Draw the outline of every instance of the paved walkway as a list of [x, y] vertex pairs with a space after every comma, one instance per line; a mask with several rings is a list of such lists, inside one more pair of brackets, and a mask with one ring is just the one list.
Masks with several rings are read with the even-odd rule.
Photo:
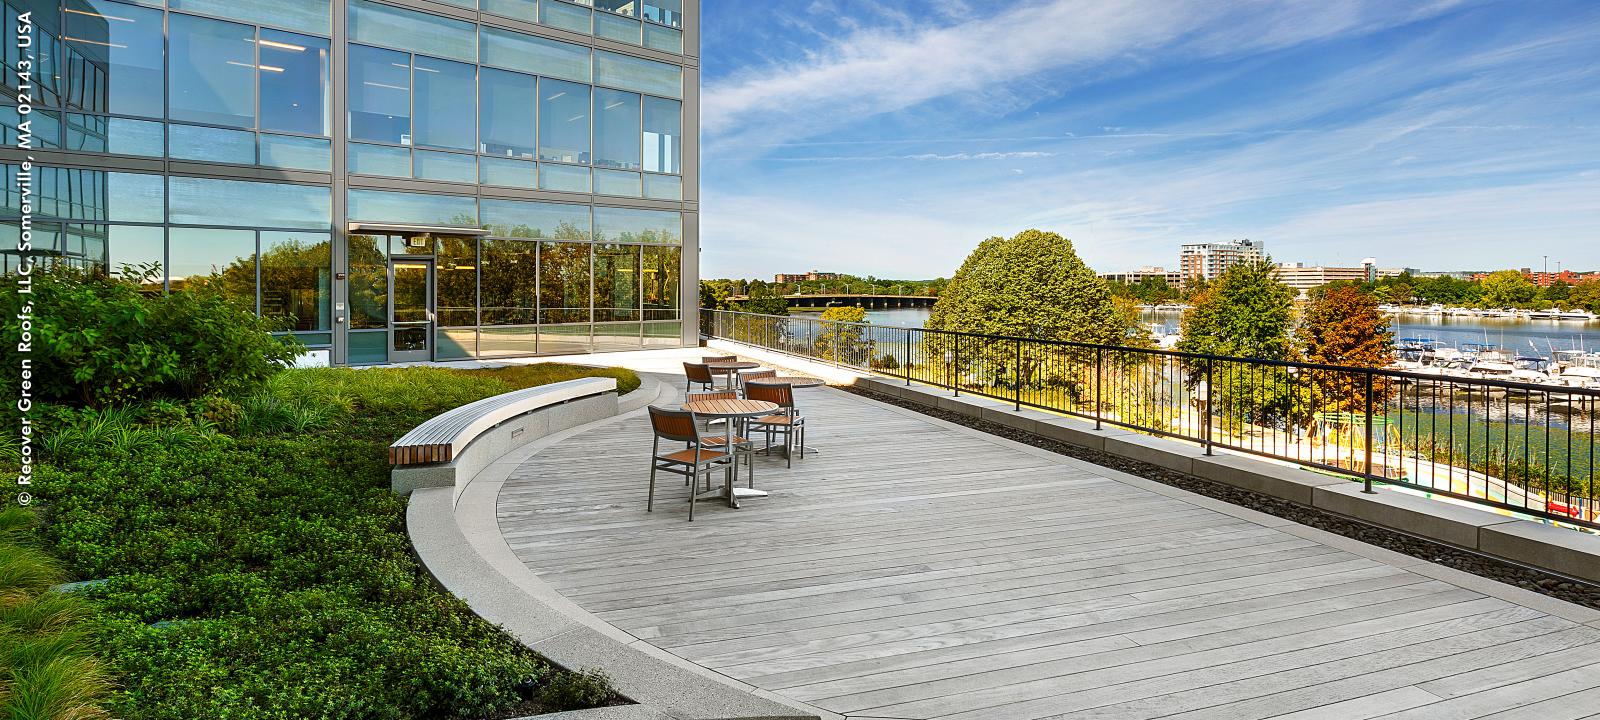
[[697, 505], [695, 523], [687, 523], [686, 487], [669, 479], [658, 485], [656, 513], [644, 513], [650, 435], [647, 418], [637, 413], [561, 441], [533, 456], [507, 479], [496, 506], [501, 531], [518, 558], [566, 597], [624, 631], [704, 667], [849, 718], [1280, 718], [1347, 720], [1358, 718], [1600, 718], [1600, 631], [1597, 613], [838, 391], [821, 387], [796, 393], [812, 424], [810, 442], [822, 450], [786, 469], [780, 456], [758, 459], [756, 483], [773, 494], [736, 510], [713, 502]]

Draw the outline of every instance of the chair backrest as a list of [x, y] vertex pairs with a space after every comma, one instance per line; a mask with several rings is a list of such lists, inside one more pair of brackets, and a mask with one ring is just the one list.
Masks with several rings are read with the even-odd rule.
[[701, 362], [707, 364], [721, 362], [737, 362], [737, 356], [703, 356]]
[[698, 424], [692, 412], [664, 408], [651, 405], [648, 409], [654, 434], [658, 437], [674, 441], [687, 442], [699, 442], [700, 438]]
[[709, 383], [713, 382], [713, 378], [708, 367], [704, 364], [684, 362], [683, 364], [685, 373], [688, 379], [695, 382]]
[[730, 390], [724, 390], [720, 391], [715, 391], [691, 393], [686, 394], [685, 404], [696, 402], [718, 400], [729, 400], [738, 399], [737, 392]]
[[793, 407], [792, 387], [787, 384], [751, 384], [746, 387], [746, 399], [753, 400], [772, 402], [784, 408], [789, 408]]
[[777, 377], [776, 371], [771, 369], [764, 370], [751, 371], [741, 375], [740, 380], [741, 389], [745, 390], [748, 394], [749, 380], [768, 377]]

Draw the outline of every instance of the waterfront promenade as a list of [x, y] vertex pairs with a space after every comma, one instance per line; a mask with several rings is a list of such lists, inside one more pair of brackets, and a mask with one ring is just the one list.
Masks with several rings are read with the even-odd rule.
[[659, 486], [655, 513], [644, 513], [650, 425], [639, 411], [601, 422], [541, 449], [512, 470], [494, 502], [499, 532], [520, 561], [562, 596], [622, 631], [710, 670], [817, 709], [819, 716], [862, 718], [1431, 718], [1600, 718], [1600, 613], [829, 388], [797, 393], [811, 424], [808, 441], [822, 451], [785, 469], [780, 457], [758, 459], [756, 485], [772, 494], [736, 509], [702, 503], [690, 525], [681, 484]]

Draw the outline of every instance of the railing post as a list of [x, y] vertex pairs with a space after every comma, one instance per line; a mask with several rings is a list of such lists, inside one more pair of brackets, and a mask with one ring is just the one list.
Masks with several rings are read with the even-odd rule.
[[1014, 377], [1015, 388], [1014, 389], [1014, 411], [1020, 411], [1020, 401], [1022, 389], [1022, 345], [1020, 337], [1015, 339], [1016, 361], [1016, 365]]
[[905, 374], [906, 387], [911, 385], [911, 352], [912, 342], [911, 340], [913, 331], [910, 327], [906, 329], [905, 352], [903, 366]]
[[1364, 486], [1363, 493], [1375, 493], [1372, 487], [1373, 465], [1372, 446], [1374, 441], [1373, 432], [1373, 372], [1369, 369], [1364, 373], [1365, 381], [1365, 451]]
[[959, 397], [960, 363], [959, 348], [961, 334], [953, 334], [953, 347], [951, 368], [952, 376], [951, 384], [954, 391], [955, 397]]
[[1095, 430], [1102, 430], [1102, 397], [1103, 375], [1103, 360], [1104, 348], [1096, 346], [1096, 353], [1095, 380], [1095, 405], [1094, 409], [1095, 417]]
[[1208, 361], [1206, 367], [1206, 382], [1205, 403], [1202, 409], [1204, 454], [1208, 456], [1213, 455], [1213, 433], [1211, 415], [1213, 410], [1214, 392], [1214, 361]]

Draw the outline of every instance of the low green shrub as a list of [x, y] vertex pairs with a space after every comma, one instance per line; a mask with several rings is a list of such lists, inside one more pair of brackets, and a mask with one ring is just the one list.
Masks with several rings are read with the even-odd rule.
[[601, 705], [613, 696], [600, 674], [573, 675], [553, 668], [435, 585], [414, 557], [404, 529], [405, 500], [389, 492], [387, 444], [425, 419], [462, 404], [529, 385], [593, 375], [617, 376], [620, 386], [637, 388], [639, 378], [629, 371], [543, 364], [481, 371], [431, 368], [290, 370], [268, 378], [259, 391], [234, 400], [211, 395], [188, 402], [47, 412], [51, 437], [66, 438], [70, 452], [51, 451], [35, 475], [36, 493], [51, 509], [43, 535], [76, 576], [107, 581], [80, 592], [98, 608], [100, 655], [119, 685], [108, 707], [129, 720], [209, 718], [481, 718], [525, 707], [531, 698], [550, 710]]
[[[248, 394], [294, 358], [300, 349], [293, 340], [281, 340], [269, 334], [277, 325], [208, 287], [165, 294], [142, 294], [136, 281], [108, 278], [104, 273], [56, 266], [34, 272], [32, 294], [0, 293], [0, 314], [9, 319], [31, 314], [29, 345], [33, 364], [34, 396], [41, 401], [97, 407], [163, 398], [188, 399], [211, 394]], [[23, 340], [23, 323], [7, 323], [3, 342], [10, 348]], [[15, 397], [19, 379], [11, 372], [0, 377], [6, 396]], [[156, 272], [154, 265], [134, 270], [148, 274]]]

